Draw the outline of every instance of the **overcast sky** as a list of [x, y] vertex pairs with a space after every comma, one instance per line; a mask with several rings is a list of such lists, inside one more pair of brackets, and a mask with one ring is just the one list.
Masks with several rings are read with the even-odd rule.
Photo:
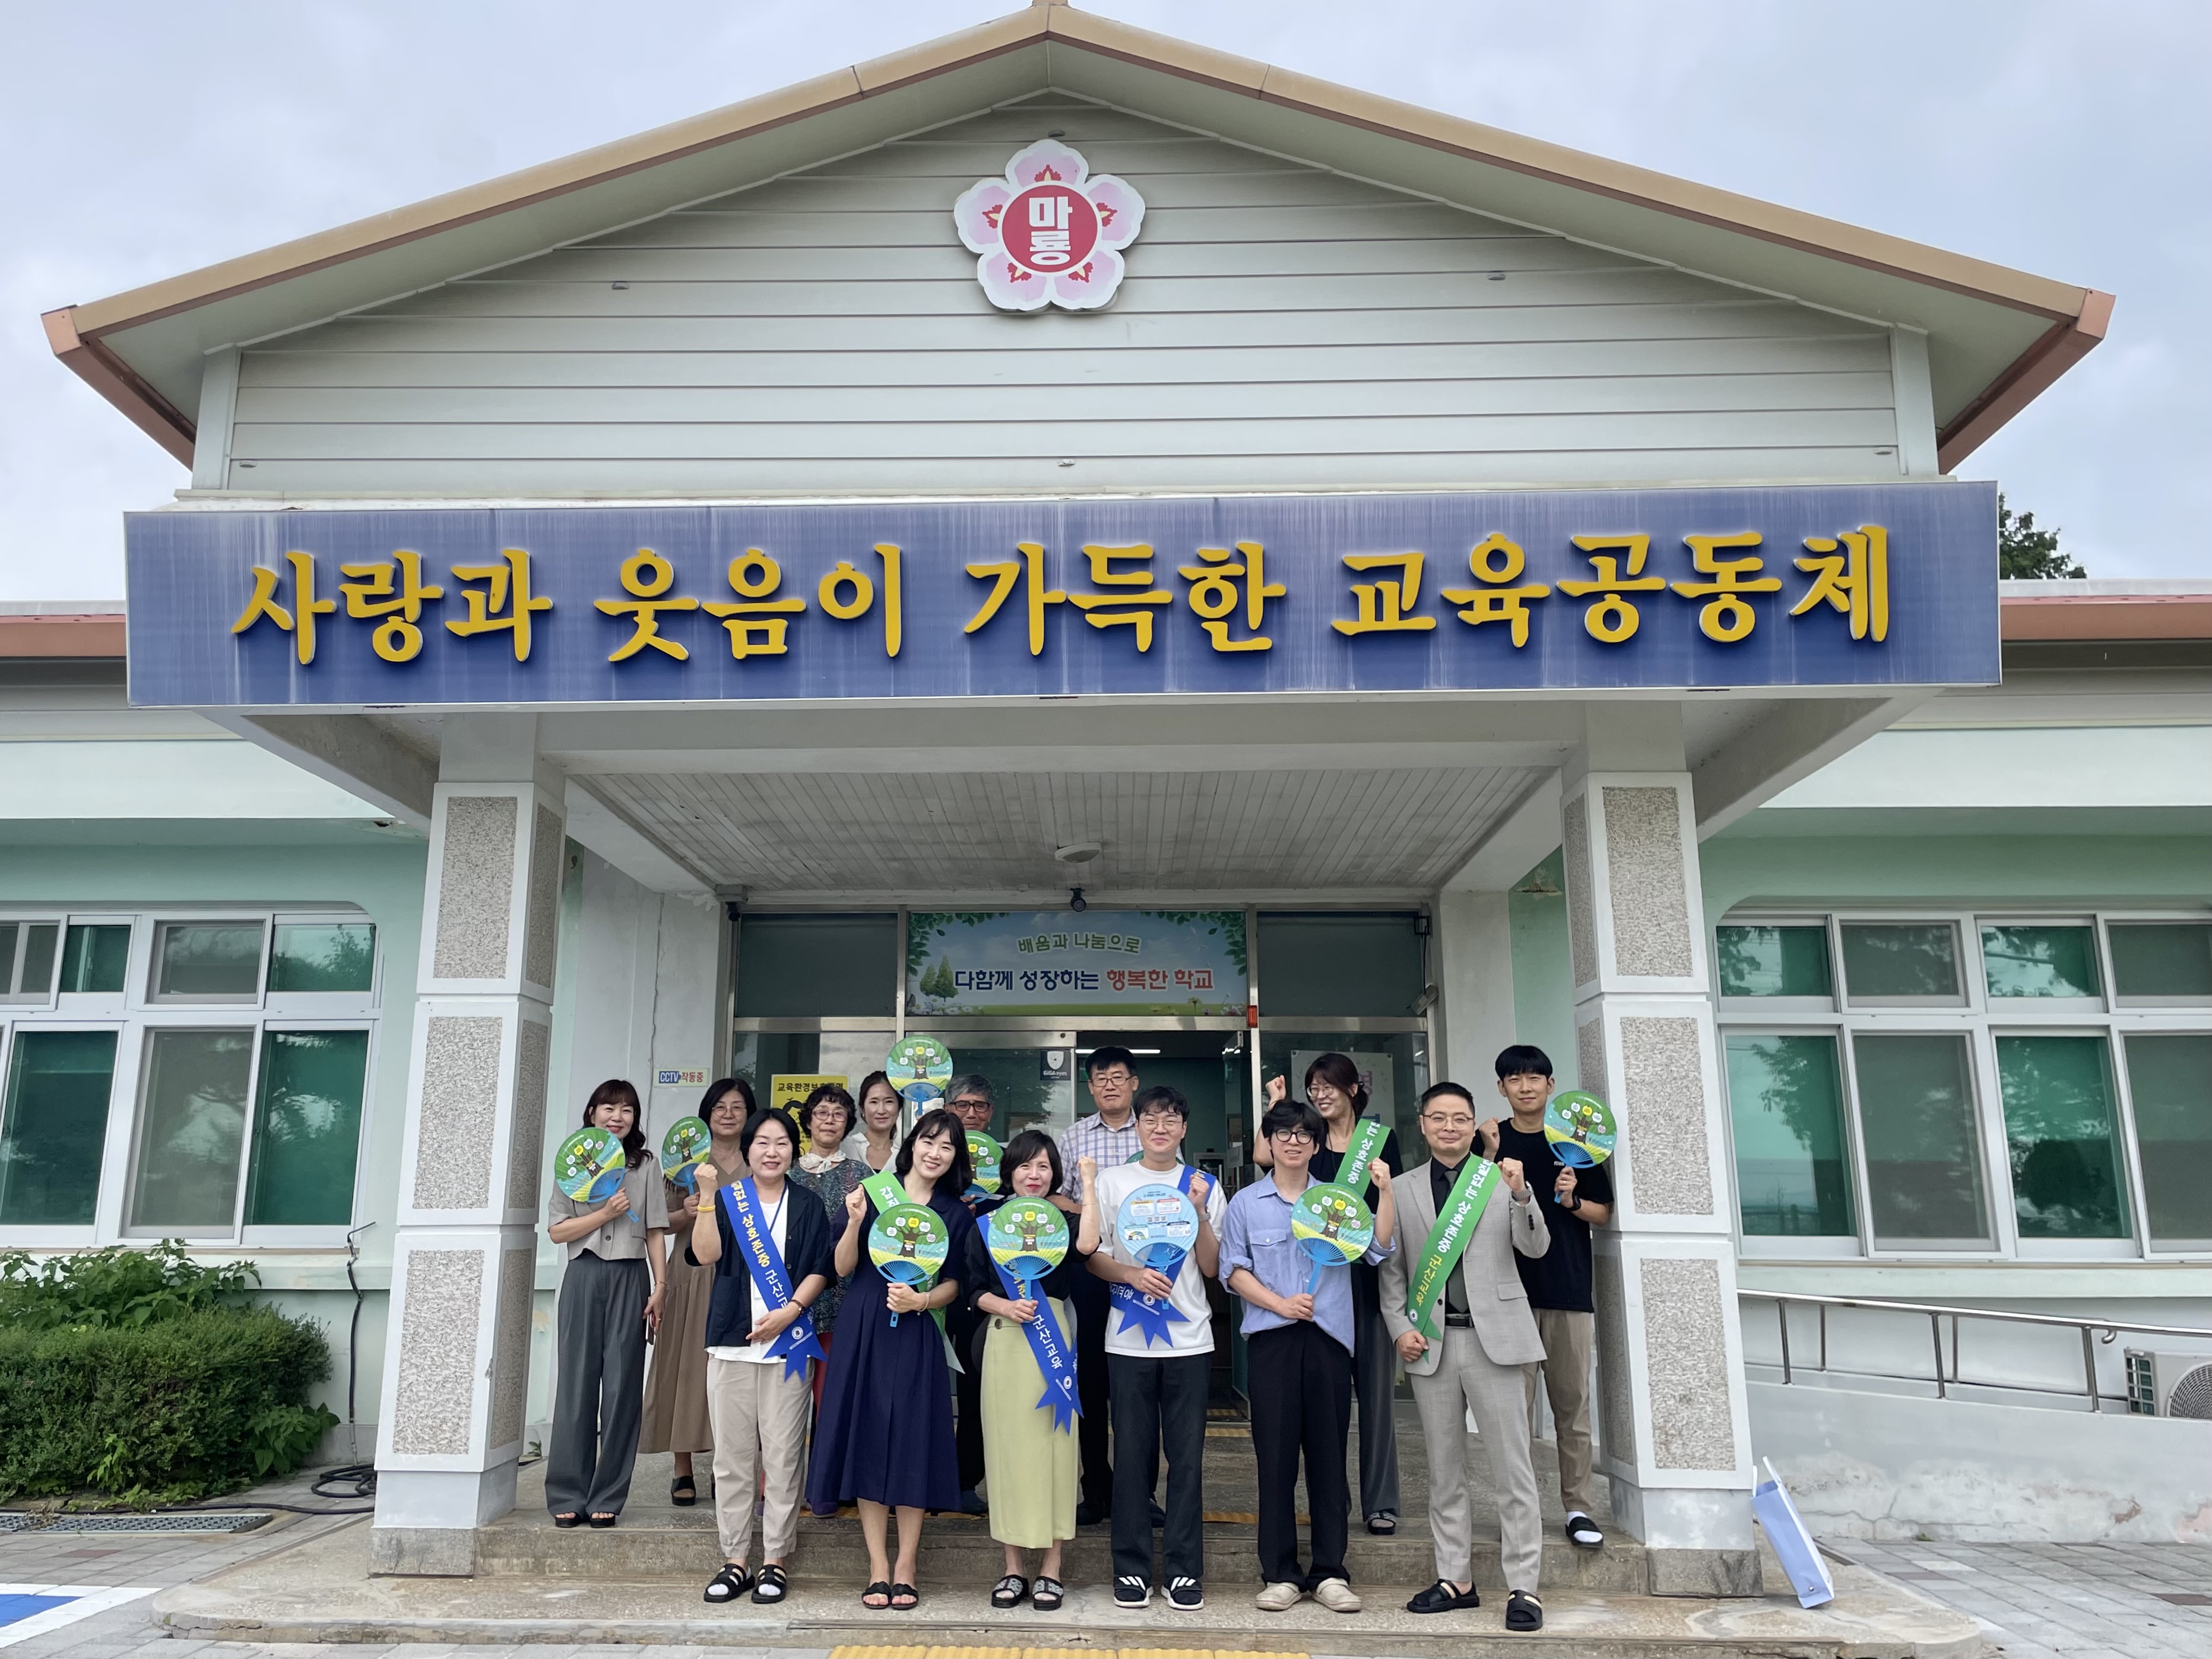
[[[1091, 8], [1147, 27], [1543, 138], [2112, 293], [2119, 301], [2108, 341], [1966, 465], [1966, 476], [1996, 478], [2098, 575], [2212, 575], [2212, 3], [2072, 0], [1103, 0]], [[1013, 0], [884, 0], [471, 3], [469, 0], [229, 0], [41, 6], [9, 0], [0, 76], [0, 599], [119, 597], [122, 513], [165, 501], [186, 473], [49, 356], [38, 316], [774, 88], [1003, 13]]]

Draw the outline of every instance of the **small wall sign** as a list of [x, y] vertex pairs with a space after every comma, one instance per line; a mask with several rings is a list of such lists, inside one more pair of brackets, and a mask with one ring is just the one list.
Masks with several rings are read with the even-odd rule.
[[656, 1087], [704, 1087], [708, 1080], [708, 1075], [704, 1068], [658, 1068], [656, 1073]]
[[958, 197], [954, 206], [956, 224], [964, 246], [979, 255], [977, 277], [991, 302], [1003, 310], [1028, 312], [1051, 305], [1071, 310], [1098, 308], [1112, 300], [1125, 271], [1120, 251], [1135, 240], [1142, 224], [1145, 203], [1130, 185], [1111, 174], [1091, 175], [1081, 154], [1056, 140], [1044, 138], [1017, 153], [1002, 177], [981, 180]]

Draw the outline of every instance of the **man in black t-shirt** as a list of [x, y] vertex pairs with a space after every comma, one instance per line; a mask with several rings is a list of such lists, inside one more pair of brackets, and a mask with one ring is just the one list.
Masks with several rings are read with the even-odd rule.
[[[1552, 1246], [1541, 1257], [1515, 1256], [1546, 1351], [1540, 1370], [1554, 1422], [1565, 1533], [1571, 1542], [1589, 1549], [1602, 1545], [1602, 1534], [1589, 1516], [1592, 1467], [1589, 1387], [1594, 1326], [1590, 1226], [1609, 1221], [1613, 1194], [1604, 1164], [1578, 1170], [1559, 1159], [1543, 1133], [1543, 1115], [1554, 1086], [1551, 1060], [1534, 1045], [1516, 1044], [1504, 1049], [1497, 1058], [1498, 1090], [1510, 1108], [1510, 1116], [1483, 1121], [1478, 1128], [1486, 1158], [1518, 1158], [1543, 1206]], [[1528, 1370], [1528, 1392], [1532, 1424], [1538, 1366]]]

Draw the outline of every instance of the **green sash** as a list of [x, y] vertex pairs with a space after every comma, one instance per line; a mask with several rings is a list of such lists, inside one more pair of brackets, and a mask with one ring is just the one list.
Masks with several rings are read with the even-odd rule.
[[1458, 1264], [1501, 1177], [1498, 1165], [1471, 1152], [1425, 1240], [1419, 1266], [1410, 1281], [1405, 1312], [1421, 1333], [1431, 1341], [1440, 1339], [1434, 1310], [1450, 1272]]
[[1368, 1167], [1377, 1155], [1389, 1132], [1388, 1127], [1371, 1116], [1358, 1121], [1334, 1182], [1362, 1197], [1368, 1182]]
[[[912, 1202], [906, 1192], [902, 1182], [888, 1169], [865, 1177], [861, 1185], [880, 1214], [895, 1206]], [[951, 1343], [946, 1328], [945, 1310], [939, 1308], [930, 1310], [929, 1314], [937, 1325], [943, 1340], [949, 1367], [954, 1371], [965, 1371]], [[930, 1286], [921, 1287], [926, 1291]]]

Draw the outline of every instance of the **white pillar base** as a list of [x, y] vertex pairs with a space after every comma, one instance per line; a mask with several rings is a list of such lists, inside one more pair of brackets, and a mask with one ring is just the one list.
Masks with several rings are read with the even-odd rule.
[[386, 1470], [379, 1474], [376, 1512], [371, 1528], [371, 1573], [389, 1576], [471, 1577], [475, 1571], [476, 1530], [514, 1509], [520, 1461], [513, 1458], [483, 1471]]

